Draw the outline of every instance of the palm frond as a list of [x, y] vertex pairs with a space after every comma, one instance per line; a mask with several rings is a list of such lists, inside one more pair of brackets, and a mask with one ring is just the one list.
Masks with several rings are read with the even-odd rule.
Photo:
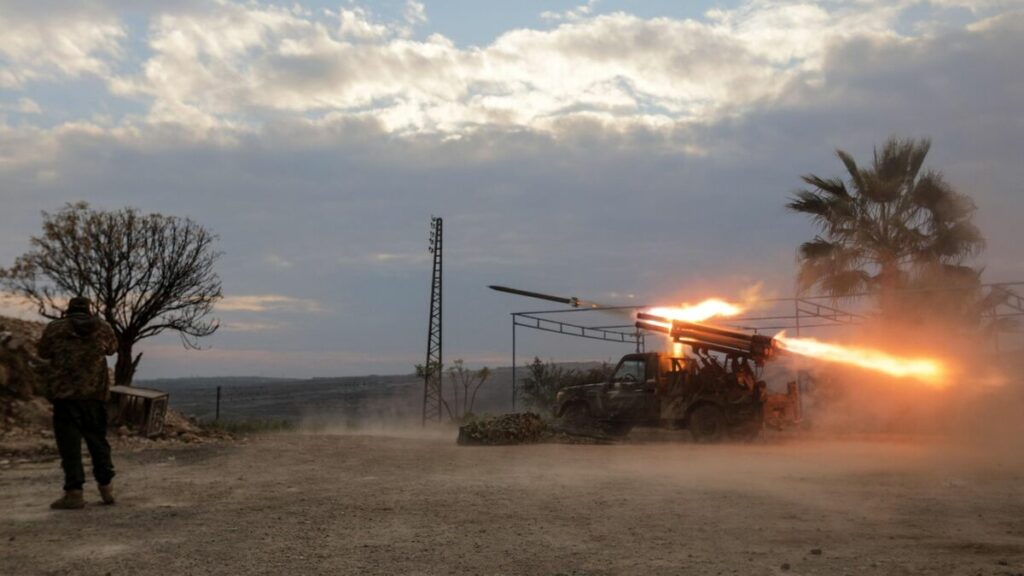
[[808, 174], [801, 177], [803, 181], [820, 191], [824, 192], [833, 197], [846, 200], [851, 198], [842, 179], [838, 178], [826, 179], [820, 177], [812, 174]]
[[850, 177], [854, 185], [854, 189], [859, 193], [863, 193], [864, 187], [864, 183], [863, 176], [853, 157], [847, 152], [837, 148], [836, 153], [845, 166]]
[[923, 139], [913, 142], [908, 155], [908, 161], [906, 178], [908, 182], [913, 182], [917, 177], [923, 165], [925, 158], [930, 150], [931, 142], [927, 137]]
[[818, 236], [813, 240], [802, 244], [799, 249], [799, 257], [803, 260], [819, 260], [833, 257], [840, 248], [835, 244]]
[[940, 174], [931, 172], [922, 177], [915, 189], [915, 202], [928, 212], [930, 219], [930, 224], [934, 229], [970, 220], [977, 207], [973, 200], [967, 196], [954, 191], [950, 185], [946, 183]]
[[824, 278], [819, 282], [822, 289], [828, 294], [835, 297], [845, 297], [869, 289], [871, 284], [872, 278], [866, 271], [859, 269], [846, 270], [839, 271]]
[[789, 210], [819, 217], [826, 218], [830, 212], [829, 201], [815, 192], [804, 190], [799, 190], [794, 193], [794, 196], [786, 206]]
[[874, 156], [873, 172], [875, 176], [873, 185], [866, 190], [866, 195], [874, 201], [887, 203], [899, 199], [901, 195], [913, 181], [928, 151], [930, 144], [927, 140], [917, 141], [910, 139], [889, 138], [883, 146], [881, 152], [876, 148]]
[[911, 192], [911, 197], [914, 205], [928, 211], [939, 220], [949, 220], [955, 204], [953, 198], [956, 194], [940, 173], [933, 171], [928, 171], [916, 182]]
[[934, 231], [931, 240], [926, 249], [934, 257], [941, 260], [950, 260], [978, 254], [985, 248], [985, 241], [979, 229], [971, 221], [963, 220], [952, 225], [939, 227]]

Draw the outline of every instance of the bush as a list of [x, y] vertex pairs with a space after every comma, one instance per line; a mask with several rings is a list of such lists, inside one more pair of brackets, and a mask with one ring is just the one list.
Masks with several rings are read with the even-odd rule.
[[543, 414], [550, 414], [554, 406], [556, 394], [562, 387], [584, 384], [600, 383], [606, 381], [612, 373], [612, 367], [606, 363], [586, 370], [572, 369], [567, 370], [551, 361], [545, 363], [536, 356], [528, 368], [528, 376], [524, 378], [520, 386], [521, 396], [526, 406]]

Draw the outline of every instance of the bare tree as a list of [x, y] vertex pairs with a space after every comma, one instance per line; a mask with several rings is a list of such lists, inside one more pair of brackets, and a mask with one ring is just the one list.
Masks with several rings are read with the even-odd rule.
[[208, 319], [216, 302], [222, 297], [220, 280], [213, 268], [221, 253], [214, 249], [215, 235], [190, 219], [154, 214], [143, 214], [130, 207], [110, 212], [92, 209], [85, 203], [67, 205], [57, 213], [43, 212], [42, 234], [31, 238], [31, 250], [16, 259], [12, 267], [0, 270], [0, 280], [6, 288], [27, 298], [37, 306], [40, 314], [48, 318], [60, 318], [67, 297], [86, 296], [94, 302], [100, 315], [114, 328], [119, 344], [115, 373], [115, 384], [130, 385], [142, 355], [133, 355], [133, 346], [139, 341], [167, 330], [177, 332], [186, 348], [198, 348], [198, 339], [212, 334], [220, 327], [217, 319]]
[[[473, 411], [477, 392], [490, 376], [490, 369], [486, 367], [476, 370], [466, 368], [462, 359], [458, 359], [446, 370], [454, 392], [456, 410], [455, 419], [464, 418]], [[460, 387], [462, 392], [460, 406]]]

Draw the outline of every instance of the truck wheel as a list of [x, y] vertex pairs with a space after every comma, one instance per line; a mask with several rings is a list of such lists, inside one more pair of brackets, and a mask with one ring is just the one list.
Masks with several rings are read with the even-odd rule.
[[593, 427], [593, 421], [590, 415], [588, 407], [585, 404], [576, 402], [566, 407], [560, 419], [563, 427], [573, 430], [581, 430]]
[[713, 405], [706, 404], [696, 408], [690, 416], [689, 421], [689, 429], [695, 440], [701, 443], [713, 443], [719, 441], [724, 434], [726, 426], [724, 416], [719, 408]]

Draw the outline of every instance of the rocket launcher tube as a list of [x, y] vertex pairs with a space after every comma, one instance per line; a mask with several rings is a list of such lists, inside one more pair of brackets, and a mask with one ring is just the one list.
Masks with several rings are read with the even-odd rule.
[[669, 319], [644, 313], [638, 313], [637, 328], [658, 331], [669, 335], [674, 339], [695, 348], [704, 348], [730, 354], [740, 354], [748, 356], [760, 363], [771, 357], [774, 346], [772, 338], [761, 335], [753, 335], [738, 331], [730, 330], [701, 324]]

